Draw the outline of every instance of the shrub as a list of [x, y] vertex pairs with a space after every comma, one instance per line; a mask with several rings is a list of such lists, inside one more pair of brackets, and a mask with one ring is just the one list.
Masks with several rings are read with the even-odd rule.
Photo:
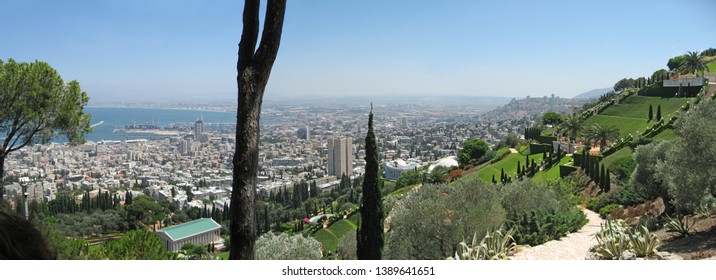
[[669, 141], [663, 141], [637, 147], [633, 155], [633, 159], [635, 163], [635, 168], [631, 174], [631, 185], [636, 192], [647, 199], [652, 199], [658, 197], [663, 197], [666, 202], [669, 198], [667, 186], [658, 175], [657, 163], [664, 160], [671, 145]]
[[595, 248], [597, 257], [601, 259], [612, 260], [619, 259], [622, 253], [628, 250], [630, 241], [627, 232], [628, 226], [621, 220], [608, 220], [601, 224], [601, 230], [595, 234], [598, 244]]
[[514, 236], [518, 244], [527, 244], [534, 246], [544, 243], [550, 240], [555, 240], [565, 236], [568, 232], [573, 232], [579, 229], [587, 223], [586, 217], [578, 208], [574, 207], [571, 211], [559, 211], [554, 209], [548, 210], [541, 209], [537, 210], [533, 210], [519, 215], [517, 219], [508, 221], [508, 225], [516, 230]]
[[630, 247], [631, 251], [638, 257], [648, 257], [657, 254], [657, 248], [661, 245], [656, 235], [652, 233], [644, 226], [637, 226], [636, 230], [629, 230]]
[[648, 228], [644, 226], [638, 226], [634, 229], [630, 228], [623, 220], [606, 220], [601, 226], [601, 230], [595, 234], [598, 244], [594, 248], [598, 258], [602, 259], [611, 260], [619, 259], [623, 252], [628, 251], [632, 252], [638, 257], [649, 257], [655, 255], [660, 244], [656, 235], [650, 232]]
[[261, 236], [256, 243], [256, 247], [255, 256], [257, 260], [318, 260], [322, 258], [322, 247], [321, 243], [311, 237], [304, 237], [299, 234], [290, 236], [285, 233], [277, 235], [268, 233]]
[[621, 181], [626, 179], [630, 177], [636, 167], [636, 163], [632, 157], [625, 157], [617, 160], [611, 165], [610, 170], [616, 175], [617, 179]]
[[683, 216], [679, 217], [679, 216], [673, 218], [668, 216], [667, 215], [665, 227], [667, 232], [671, 232], [676, 233], [680, 236], [688, 236], [691, 232], [695, 221], [689, 221], [689, 217]]
[[488, 230], [480, 242], [477, 242], [478, 233], [474, 233], [472, 243], [468, 245], [465, 241], [459, 243], [453, 258], [448, 259], [461, 260], [503, 260], [508, 259], [508, 255], [517, 247], [517, 244], [512, 236], [514, 231], [513, 229], [506, 231], [501, 228], [494, 231]]
[[716, 102], [705, 102], [697, 106], [683, 117], [677, 124], [676, 134], [681, 137], [674, 142], [663, 162], [658, 162], [657, 167], [659, 176], [668, 188], [668, 193], [672, 200], [671, 204], [679, 210], [690, 212], [695, 211], [708, 194], [716, 197], [716, 176], [713, 176], [713, 160], [716, 156], [716, 126], [713, 125], [713, 121], [716, 117]]
[[357, 251], [356, 231], [351, 231], [346, 234], [340, 239], [336, 250], [341, 259], [346, 260], [357, 260]]
[[618, 204], [609, 204], [599, 209], [599, 214], [601, 218], [607, 218], [610, 213], [619, 208], [620, 208], [620, 205]]
[[454, 182], [452, 186], [427, 184], [422, 186], [417, 192], [412, 192], [403, 199], [400, 206], [395, 206], [391, 212], [390, 231], [388, 235], [384, 255], [387, 259], [444, 259], [454, 253], [455, 240], [461, 239], [469, 234], [478, 233], [478, 239], [482, 238], [479, 234], [503, 224], [505, 217], [505, 210], [500, 206], [501, 196], [497, 188], [491, 185], [487, 185], [478, 178], [468, 178]]
[[634, 190], [633, 187], [627, 186], [618, 191], [617, 203], [622, 205], [629, 206], [640, 204], [646, 200], [643, 196]]
[[490, 162], [493, 163], [497, 162], [501, 160], [510, 154], [511, 154], [511, 151], [509, 150], [510, 149], [506, 147], [498, 150], [495, 154], [495, 155]]

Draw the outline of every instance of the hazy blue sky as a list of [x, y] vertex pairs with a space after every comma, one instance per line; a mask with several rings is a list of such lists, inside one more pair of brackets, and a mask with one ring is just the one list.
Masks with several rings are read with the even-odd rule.
[[[448, 95], [539, 96], [553, 94], [569, 97], [592, 89], [612, 86], [620, 78], [650, 75], [654, 70], [664, 68], [669, 57], [716, 46], [716, 1], [414, 1], [289, 0], [280, 50], [267, 90], [269, 96], [311, 96], [410, 95]], [[77, 79], [94, 101], [188, 99], [230, 99], [236, 95], [235, 71], [243, 1], [1, 1], [0, 59], [14, 58], [19, 61], [45, 60], [58, 70], [65, 80]]]

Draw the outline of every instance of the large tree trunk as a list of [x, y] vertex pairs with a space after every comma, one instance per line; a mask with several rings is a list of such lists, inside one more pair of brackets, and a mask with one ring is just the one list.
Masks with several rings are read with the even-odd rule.
[[4, 168], [5, 154], [1, 152], [0, 157], [0, 207], [2, 207], [2, 205], [4, 202], [4, 191], [5, 193], [4, 184]]
[[238, 99], [236, 139], [235, 151], [233, 161], [233, 178], [230, 210], [231, 214], [230, 223], [230, 237], [231, 244], [230, 259], [244, 259], [248, 260], [254, 258], [254, 246], [257, 232], [255, 206], [256, 181], [258, 165], [258, 153], [260, 134], [259, 123], [263, 96], [279, 47], [286, 4], [286, 0], [270, 0], [267, 7], [263, 32], [260, 43], [257, 49], [259, 21], [259, 0], [246, 0], [244, 5], [242, 37], [239, 46], [237, 69]]

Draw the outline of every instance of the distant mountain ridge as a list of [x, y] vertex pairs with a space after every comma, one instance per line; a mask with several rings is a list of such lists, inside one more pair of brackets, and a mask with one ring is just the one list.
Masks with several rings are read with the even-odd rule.
[[609, 87], [610, 88], [606, 88], [596, 89], [585, 92], [573, 97], [572, 99], [578, 99], [582, 100], [598, 98], [602, 95], [609, 92], [613, 90], [613, 88]]

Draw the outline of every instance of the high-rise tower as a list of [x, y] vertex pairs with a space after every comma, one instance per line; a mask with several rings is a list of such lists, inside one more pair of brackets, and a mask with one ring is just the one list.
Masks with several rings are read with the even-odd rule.
[[352, 175], [353, 165], [353, 152], [352, 137], [339, 137], [337, 138], [328, 139], [328, 155], [327, 168], [328, 174], [336, 176], [340, 178], [344, 174], [348, 176]]

